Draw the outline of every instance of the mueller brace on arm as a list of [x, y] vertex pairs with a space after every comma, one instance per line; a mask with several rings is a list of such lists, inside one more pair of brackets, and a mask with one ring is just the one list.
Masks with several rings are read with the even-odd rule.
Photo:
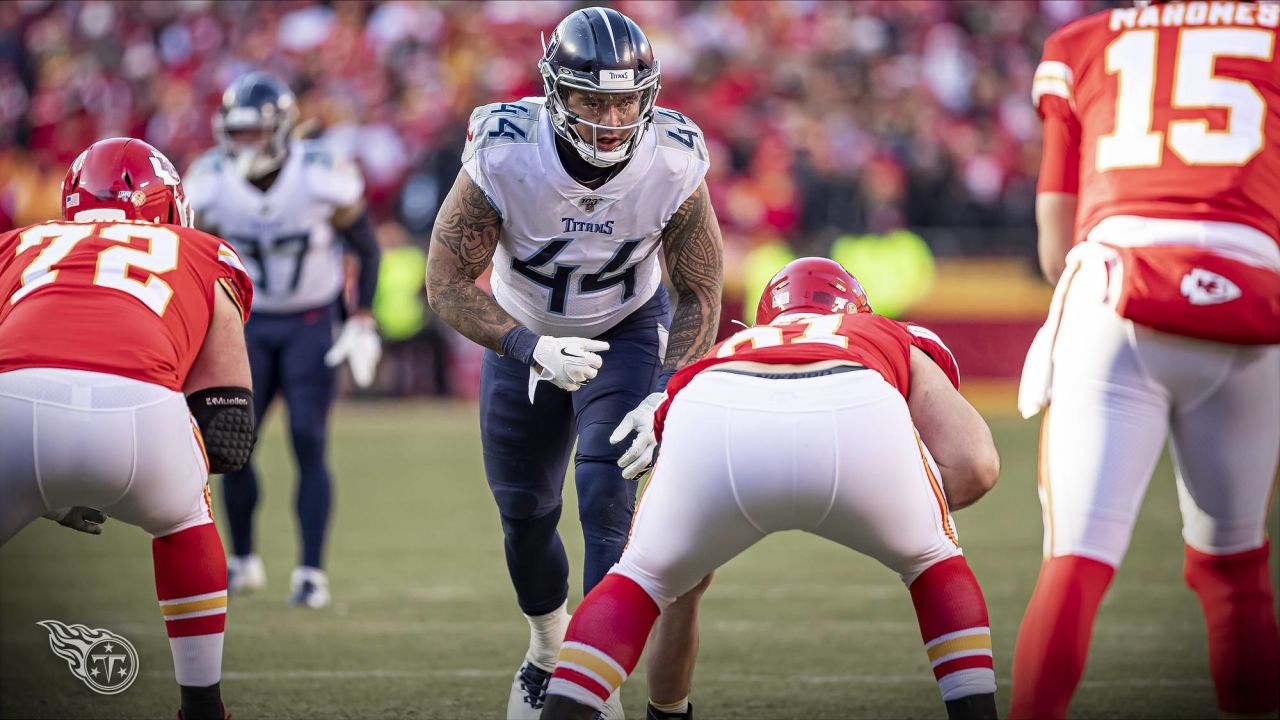
[[187, 399], [188, 406], [202, 433], [211, 474], [220, 474], [241, 469], [248, 461], [256, 440], [252, 390], [236, 387], [216, 387], [201, 390], [191, 394]]

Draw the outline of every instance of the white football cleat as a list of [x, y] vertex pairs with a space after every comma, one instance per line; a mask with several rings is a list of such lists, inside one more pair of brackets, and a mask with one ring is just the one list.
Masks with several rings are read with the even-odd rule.
[[320, 609], [329, 605], [331, 600], [329, 592], [327, 576], [325, 572], [319, 568], [300, 566], [294, 570], [291, 576], [291, 590], [287, 601], [290, 606], [314, 609]]
[[547, 689], [553, 673], [525, 660], [514, 676], [508, 702], [506, 716], [507, 720], [539, 720], [546, 697]]
[[595, 716], [595, 720], [625, 720], [625, 716], [623, 707], [620, 696], [620, 689], [617, 689], [609, 698], [605, 703], [603, 707]]
[[249, 555], [245, 556], [232, 556], [227, 558], [228, 594], [238, 594], [249, 593], [264, 588], [266, 583], [265, 567], [260, 557], [256, 555]]

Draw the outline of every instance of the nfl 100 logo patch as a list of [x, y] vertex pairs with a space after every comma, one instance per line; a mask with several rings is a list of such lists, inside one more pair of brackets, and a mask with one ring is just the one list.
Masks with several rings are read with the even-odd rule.
[[589, 214], [594, 212], [595, 209], [605, 198], [597, 196], [585, 196], [576, 200], [576, 203], [581, 210]]

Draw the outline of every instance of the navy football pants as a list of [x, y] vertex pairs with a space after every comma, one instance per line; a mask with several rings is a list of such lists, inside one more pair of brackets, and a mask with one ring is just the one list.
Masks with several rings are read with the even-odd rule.
[[621, 555], [627, 541], [638, 482], [624, 480], [616, 462], [632, 440], [612, 446], [607, 440], [620, 421], [651, 392], [661, 367], [659, 325], [669, 325], [669, 305], [665, 289], [660, 287], [657, 295], [615, 327], [595, 338], [611, 343], [598, 376], [576, 392], [566, 392], [547, 382], [538, 382], [534, 404], [528, 396], [529, 366], [487, 350], [482, 364], [480, 419], [485, 472], [502, 519], [508, 568], [523, 613], [536, 616], [555, 610], [567, 599], [569, 574], [566, 554], [556, 528], [562, 505], [562, 489], [570, 453], [576, 436], [575, 475], [581, 525], [585, 541], [584, 594], [600, 581]]
[[[288, 413], [290, 435], [298, 469], [298, 482], [295, 501], [302, 543], [300, 565], [322, 568], [322, 552], [331, 506], [331, 480], [325, 459], [327, 419], [336, 391], [336, 370], [325, 365], [324, 356], [332, 345], [337, 305], [299, 313], [276, 315], [254, 313], [246, 326], [246, 338], [253, 382], [255, 413], [259, 427], [268, 408], [277, 394], [283, 395]], [[257, 477], [251, 462], [241, 470], [224, 475], [224, 492], [233, 551], [236, 556], [253, 553], [253, 515], [259, 496]]]

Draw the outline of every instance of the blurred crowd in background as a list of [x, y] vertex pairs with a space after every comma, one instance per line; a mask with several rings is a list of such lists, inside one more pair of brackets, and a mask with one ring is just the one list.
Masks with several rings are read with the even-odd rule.
[[[800, 0], [792, 2], [616, 2], [647, 32], [663, 70], [659, 104], [682, 111], [701, 126], [713, 157], [708, 182], [726, 240], [727, 293], [743, 285], [738, 270], [751, 250], [768, 245], [795, 252], [826, 254], [838, 239], [910, 229], [937, 255], [1033, 255], [1034, 188], [1039, 156], [1039, 127], [1028, 89], [1045, 37], [1064, 22], [1103, 6], [1097, 1], [973, 2], [930, 0], [835, 2]], [[370, 204], [385, 243], [415, 257], [424, 249], [439, 202], [457, 174], [468, 114], [477, 105], [542, 94], [535, 64], [541, 53], [540, 36], [581, 3], [557, 2], [169, 2], [61, 2], [22, 0], [0, 3], [0, 228], [57, 217], [59, 184], [67, 166], [85, 146], [102, 137], [126, 135], [147, 139], [183, 168], [213, 143], [210, 119], [225, 87], [241, 73], [260, 69], [280, 74], [298, 93], [304, 132], [355, 158], [365, 173]]]

